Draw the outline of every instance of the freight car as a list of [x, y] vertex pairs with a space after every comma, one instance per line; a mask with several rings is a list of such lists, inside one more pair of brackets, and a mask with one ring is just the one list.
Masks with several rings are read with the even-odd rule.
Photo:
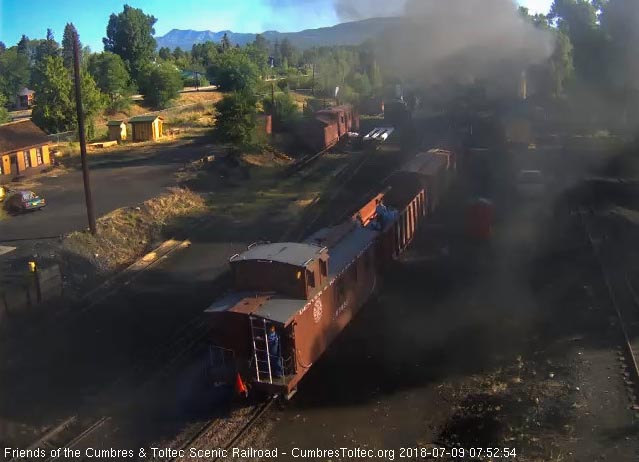
[[390, 176], [387, 180], [387, 184], [391, 187], [400, 188], [403, 183], [410, 182], [416, 182], [425, 188], [428, 199], [427, 213], [433, 213], [440, 204], [442, 198], [447, 192], [456, 173], [456, 157], [452, 151], [440, 149], [432, 149], [428, 151], [419, 153], [410, 161], [405, 164], [401, 169]]
[[298, 125], [296, 129], [298, 138], [309, 148], [316, 152], [324, 151], [333, 147], [351, 132], [359, 130], [359, 125], [360, 121], [358, 112], [350, 103], [317, 111], [312, 118], [304, 118]]
[[[300, 381], [375, 291], [382, 271], [407, 248], [430, 209], [427, 190], [436, 191], [431, 185], [431, 173], [438, 177], [453, 167], [453, 162], [436, 162], [444, 172], [423, 173], [423, 169], [415, 171], [408, 166], [353, 215], [340, 225], [322, 229], [302, 242], [254, 243], [246, 251], [229, 258], [235, 289], [223, 298], [213, 303], [206, 311], [210, 318], [214, 337], [218, 345], [211, 348], [212, 367], [219, 371], [224, 361], [227, 377], [236, 378], [241, 387], [247, 382], [257, 391], [289, 397], [295, 392]], [[430, 163], [437, 159], [452, 159], [452, 153], [444, 154], [433, 150], [421, 156], [422, 161]]]

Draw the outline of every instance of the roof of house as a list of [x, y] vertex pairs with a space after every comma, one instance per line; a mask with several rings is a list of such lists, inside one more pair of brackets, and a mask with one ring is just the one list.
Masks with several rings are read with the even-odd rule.
[[256, 245], [238, 256], [232, 260], [233, 262], [255, 260], [262, 260], [282, 263], [297, 266], [305, 266], [308, 262], [320, 256], [323, 249], [315, 245], [295, 243], [274, 243], [268, 244]]
[[0, 125], [0, 153], [4, 153], [16, 151], [21, 149], [25, 149], [50, 143], [50, 141], [45, 133], [39, 128], [29, 119], [18, 121]]
[[35, 93], [34, 91], [27, 88], [27, 87], [23, 87], [18, 93], [18, 96], [27, 96], [32, 95]]
[[144, 123], [153, 122], [157, 119], [159, 119], [163, 120], [164, 119], [160, 116], [156, 115], [148, 115], [144, 116], [139, 116], [133, 117], [129, 119], [129, 123]]
[[124, 122], [125, 124], [125, 120], [109, 120], [106, 125], [109, 126], [121, 126]]

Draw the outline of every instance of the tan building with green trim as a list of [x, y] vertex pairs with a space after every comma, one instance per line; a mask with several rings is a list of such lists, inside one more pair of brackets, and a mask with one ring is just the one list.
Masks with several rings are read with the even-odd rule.
[[4, 184], [19, 176], [25, 176], [39, 172], [51, 164], [49, 149], [51, 143], [46, 134], [28, 119], [0, 125], [0, 184]]

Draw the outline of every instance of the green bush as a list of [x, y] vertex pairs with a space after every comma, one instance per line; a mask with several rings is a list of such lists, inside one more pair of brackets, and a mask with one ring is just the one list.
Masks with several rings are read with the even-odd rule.
[[278, 80], [277, 85], [278, 88], [282, 91], [287, 91], [289, 88], [289, 83], [288, 79], [280, 79], [282, 80]]
[[207, 70], [207, 76], [211, 82], [218, 86], [225, 91], [254, 91], [259, 79], [259, 70], [256, 64], [250, 60], [250, 57], [242, 50], [233, 49], [225, 53], [220, 54], [216, 57], [214, 62]]
[[209, 80], [205, 77], [206, 76], [200, 75], [196, 81], [195, 77], [191, 76], [183, 78], [183, 83], [184, 87], [195, 87], [197, 83], [199, 87], [205, 87], [210, 85], [210, 84]]
[[144, 98], [147, 103], [154, 107], [163, 108], [168, 107], [169, 103], [179, 95], [179, 91], [183, 88], [183, 84], [181, 75], [177, 68], [171, 63], [166, 62], [158, 64], [151, 64], [144, 69], [144, 73], [141, 79]]
[[255, 97], [251, 92], [246, 91], [244, 92], [238, 92], [227, 95], [216, 105], [217, 113], [217, 130], [223, 139], [234, 143], [246, 145], [251, 144], [254, 140], [254, 134], [257, 123], [257, 101]]
[[286, 92], [275, 95], [275, 110], [273, 107], [273, 100], [269, 97], [265, 98], [262, 102], [265, 112], [274, 115], [273, 120], [275, 129], [288, 126], [295, 122], [301, 115], [299, 108], [293, 96], [289, 93]]

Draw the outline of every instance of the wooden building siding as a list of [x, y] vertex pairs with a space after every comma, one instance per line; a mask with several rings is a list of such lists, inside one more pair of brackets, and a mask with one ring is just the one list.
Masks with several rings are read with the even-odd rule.
[[152, 122], [132, 122], [132, 135], [133, 141], [139, 142], [142, 141], [157, 141], [162, 135], [162, 130], [163, 122], [159, 117]]
[[108, 125], [108, 139], [111, 141], [127, 141], [127, 126], [124, 122], [119, 125]]
[[37, 173], [51, 164], [51, 160], [48, 145], [43, 145], [1, 155], [0, 174], [0, 183], [4, 184], [10, 181], [17, 176], [26, 176]]

